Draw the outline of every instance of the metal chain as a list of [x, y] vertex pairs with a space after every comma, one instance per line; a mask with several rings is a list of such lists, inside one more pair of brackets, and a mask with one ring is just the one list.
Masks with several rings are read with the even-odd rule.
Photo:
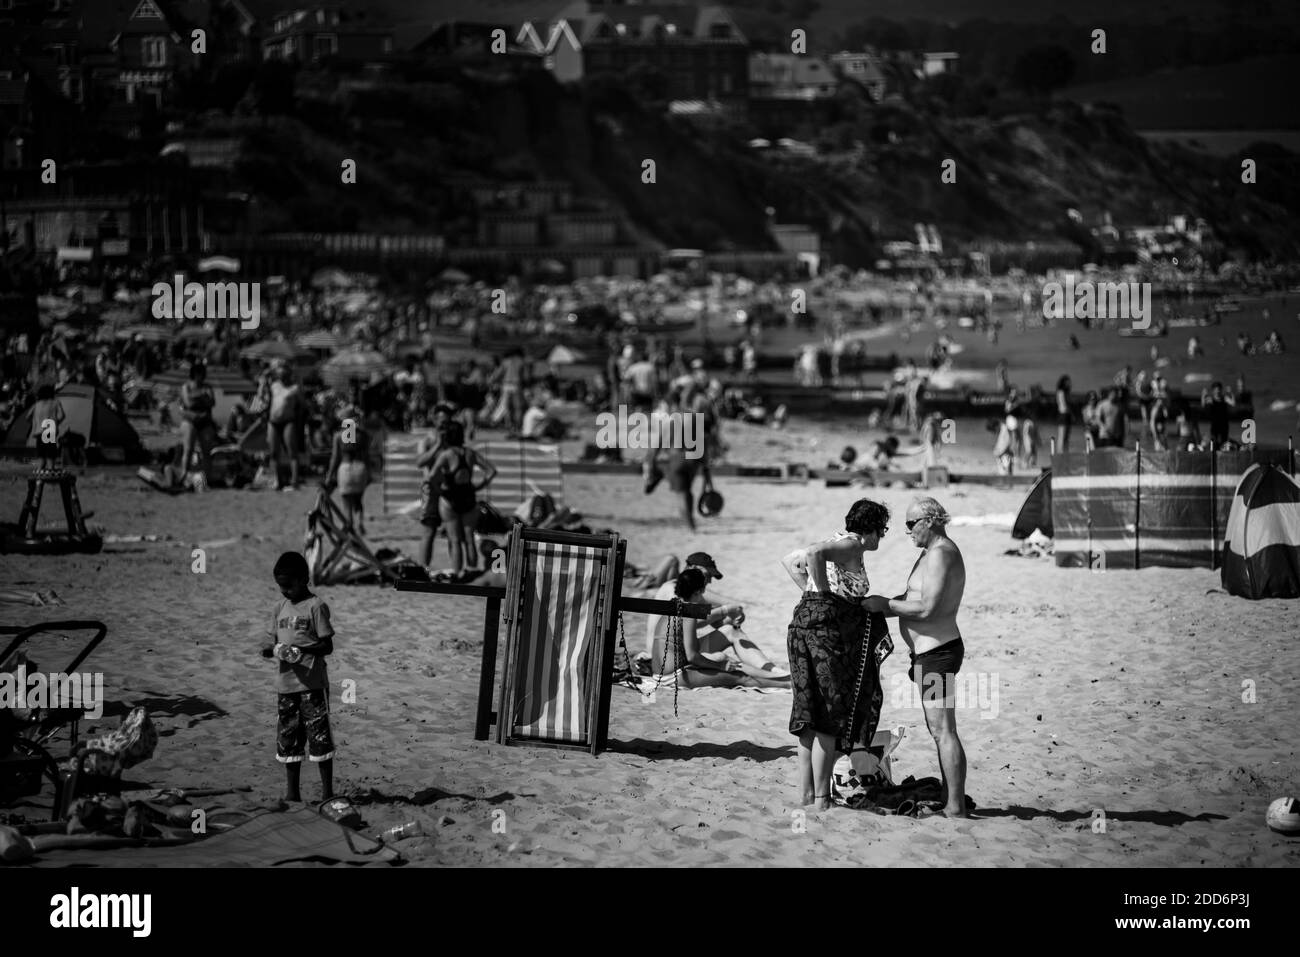
[[668, 648], [670, 641], [673, 645], [676, 667], [674, 673], [674, 716], [678, 716], [678, 676], [682, 667], [682, 660], [684, 656], [684, 644], [682, 634], [681, 606], [683, 602], [679, 596], [674, 596], [674, 613], [670, 620], [668, 634], [664, 646], [659, 673], [660, 678], [665, 673]]

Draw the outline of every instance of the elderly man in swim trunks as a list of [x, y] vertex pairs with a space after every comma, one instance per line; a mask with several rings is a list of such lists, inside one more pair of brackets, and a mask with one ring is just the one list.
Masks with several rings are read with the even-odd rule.
[[964, 645], [956, 619], [966, 580], [964, 562], [958, 547], [945, 533], [950, 516], [934, 498], [920, 496], [909, 507], [905, 523], [909, 537], [922, 551], [910, 574], [904, 594], [891, 598], [875, 595], [862, 600], [868, 610], [898, 617], [899, 631], [911, 650], [911, 676], [922, 688], [923, 710], [927, 726], [936, 744], [946, 797], [943, 817], [969, 817], [965, 805], [966, 757], [956, 729], [955, 678], [964, 658]]

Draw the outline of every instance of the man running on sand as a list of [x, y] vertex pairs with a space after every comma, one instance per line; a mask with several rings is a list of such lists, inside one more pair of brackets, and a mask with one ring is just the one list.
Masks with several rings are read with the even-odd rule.
[[966, 580], [964, 561], [958, 548], [945, 532], [950, 517], [939, 503], [931, 497], [919, 497], [909, 507], [905, 524], [910, 539], [923, 550], [908, 578], [906, 594], [891, 598], [874, 595], [862, 600], [867, 610], [898, 617], [899, 629], [911, 652], [911, 676], [922, 688], [923, 710], [927, 726], [936, 743], [945, 793], [944, 817], [968, 817], [965, 794], [966, 757], [956, 729], [955, 679], [963, 661], [964, 647], [956, 619]]

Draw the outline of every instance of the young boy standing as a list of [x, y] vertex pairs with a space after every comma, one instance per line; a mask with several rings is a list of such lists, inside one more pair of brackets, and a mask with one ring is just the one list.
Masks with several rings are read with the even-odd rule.
[[309, 571], [306, 559], [296, 551], [281, 554], [273, 569], [274, 578], [284, 598], [276, 605], [261, 651], [263, 658], [277, 658], [279, 667], [276, 686], [278, 698], [277, 760], [284, 764], [287, 778], [285, 801], [300, 801], [300, 772], [304, 755], [319, 766], [323, 801], [333, 798], [333, 762], [334, 748], [329, 719], [328, 696], [329, 686], [325, 657], [333, 652], [333, 631], [328, 604], [308, 590]]

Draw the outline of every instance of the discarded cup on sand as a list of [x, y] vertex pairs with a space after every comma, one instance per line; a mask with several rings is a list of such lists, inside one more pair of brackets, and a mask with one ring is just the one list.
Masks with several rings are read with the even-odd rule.
[[388, 829], [382, 833], [380, 838], [385, 844], [422, 835], [423, 831], [419, 821], [413, 821], [398, 825]]

